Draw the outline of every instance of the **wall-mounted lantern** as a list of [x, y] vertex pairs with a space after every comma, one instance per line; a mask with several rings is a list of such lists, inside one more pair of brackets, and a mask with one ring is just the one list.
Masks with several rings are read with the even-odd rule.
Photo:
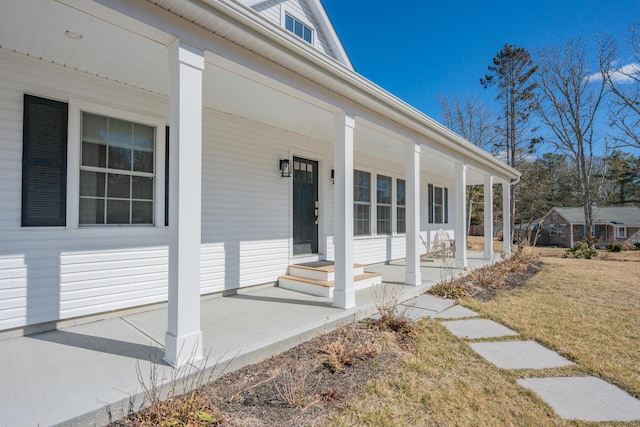
[[279, 160], [279, 167], [281, 172], [281, 176], [284, 177], [291, 177], [292, 175], [290, 160], [288, 159], [283, 159]]
[[335, 170], [333, 169], [331, 169], [331, 178], [332, 184], [335, 184]]

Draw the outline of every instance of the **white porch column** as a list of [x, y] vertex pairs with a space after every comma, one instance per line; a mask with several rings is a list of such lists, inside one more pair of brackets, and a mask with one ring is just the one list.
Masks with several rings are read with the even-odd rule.
[[334, 191], [335, 199], [335, 233], [334, 237], [335, 251], [335, 276], [333, 305], [338, 308], [347, 309], [355, 306], [355, 292], [353, 280], [353, 188], [354, 133], [355, 123], [354, 117], [342, 112], [334, 113], [334, 165], [335, 171], [334, 175], [335, 181]]
[[177, 40], [168, 47], [170, 75], [170, 158], [169, 275], [168, 304], [168, 329], [165, 339], [165, 361], [174, 366], [180, 366], [203, 358], [202, 334], [200, 328], [200, 256], [201, 234], [201, 174], [202, 140], [202, 74], [204, 67], [204, 52]]
[[412, 143], [406, 145], [406, 187], [405, 198], [406, 220], [406, 260], [405, 283], [411, 285], [421, 285], [421, 279], [419, 242], [420, 222], [420, 158], [421, 148], [419, 144]]
[[455, 195], [455, 237], [456, 252], [455, 256], [456, 260], [455, 264], [457, 268], [463, 268], [467, 267], [467, 253], [466, 214], [466, 181], [467, 165], [462, 162], [456, 162], [455, 171], [456, 176]]
[[485, 175], [484, 180], [484, 260], [493, 260], [493, 246], [493, 175]]
[[511, 221], [510, 202], [510, 194], [511, 188], [510, 183], [511, 182], [507, 181], [502, 183], [503, 195], [503, 204], [502, 208], [503, 216], [503, 255], [511, 255], [511, 243], [512, 241], [510, 225]]

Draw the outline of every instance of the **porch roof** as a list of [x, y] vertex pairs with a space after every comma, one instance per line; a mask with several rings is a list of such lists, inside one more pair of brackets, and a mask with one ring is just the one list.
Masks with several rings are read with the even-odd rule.
[[520, 173], [336, 60], [321, 52], [234, 0], [154, 0], [133, 2], [125, 0], [34, 0], [29, 2], [10, 2], [3, 4], [5, 22], [0, 28], [0, 45], [4, 48], [141, 89], [167, 96], [169, 87], [166, 47], [177, 38], [204, 50], [207, 63], [204, 76], [203, 104], [207, 107], [325, 141], [332, 142], [332, 113], [343, 109], [356, 114], [361, 131], [356, 134], [356, 150], [399, 162], [403, 161], [401, 144], [412, 141], [423, 145], [423, 167], [438, 175], [453, 176], [453, 162], [462, 160], [470, 166], [468, 184], [482, 183], [482, 173], [489, 173], [504, 181], [518, 179]]

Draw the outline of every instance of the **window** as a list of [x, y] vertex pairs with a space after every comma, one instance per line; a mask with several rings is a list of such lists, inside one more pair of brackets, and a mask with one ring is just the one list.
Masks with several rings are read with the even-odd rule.
[[430, 184], [428, 185], [429, 219], [429, 223], [440, 224], [444, 224], [448, 223], [448, 188], [438, 187]]
[[66, 226], [67, 149], [67, 138], [68, 104], [24, 94], [23, 124], [22, 195], [21, 226]]
[[287, 12], [285, 15], [285, 28], [310, 44], [313, 44], [313, 31], [311, 28], [289, 14]]
[[354, 170], [354, 236], [370, 235], [370, 216], [371, 194], [371, 174], [367, 172], [356, 170]]
[[89, 113], [83, 111], [81, 119], [82, 134], [81, 149], [79, 218], [79, 224], [84, 225], [111, 224], [154, 224], [154, 172], [155, 128], [151, 126]]
[[626, 227], [617, 227], [617, 238], [626, 238]]
[[406, 181], [402, 179], [397, 179], [396, 184], [396, 198], [397, 220], [397, 233], [406, 233]]
[[393, 178], [381, 175], [377, 175], [377, 184], [376, 201], [377, 205], [376, 209], [377, 217], [377, 223], [376, 234], [391, 234], [391, 221], [392, 199], [392, 179]]

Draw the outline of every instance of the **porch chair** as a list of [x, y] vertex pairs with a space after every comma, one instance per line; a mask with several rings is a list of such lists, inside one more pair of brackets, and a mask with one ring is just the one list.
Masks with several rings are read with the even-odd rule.
[[455, 240], [450, 238], [448, 232], [440, 228], [436, 233], [431, 248], [419, 232], [419, 236], [426, 250], [426, 254], [422, 255], [420, 259], [437, 258], [447, 259], [455, 257]]

